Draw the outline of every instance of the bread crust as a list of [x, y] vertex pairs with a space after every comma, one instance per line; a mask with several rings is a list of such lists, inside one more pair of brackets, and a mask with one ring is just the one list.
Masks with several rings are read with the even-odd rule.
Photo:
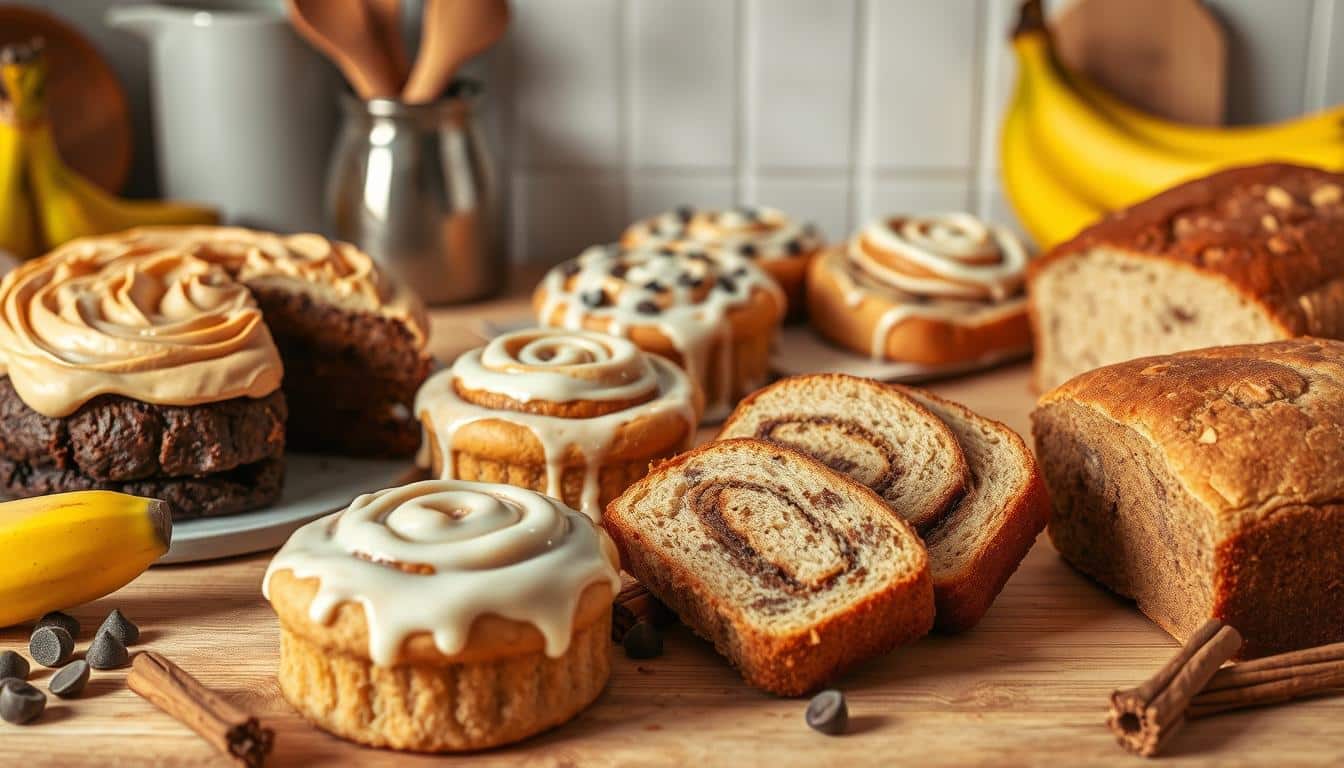
[[[624, 568], [678, 614], [684, 623], [715, 646], [716, 650], [735, 666], [749, 684], [777, 695], [798, 696], [817, 689], [854, 664], [926, 635], [933, 623], [933, 596], [926, 552], [916, 547], [916, 568], [882, 590], [866, 595], [851, 607], [791, 633], [777, 634], [763, 632], [740, 619], [736, 607], [725, 603], [709, 589], [699, 576], [679, 563], [662, 557], [647, 541], [635, 520], [625, 519], [620, 498], [609, 505], [603, 523], [617, 545]], [[801, 453], [759, 440], [742, 438], [710, 443], [657, 465], [621, 498], [641, 496], [666, 473], [676, 472], [701, 455], [729, 447], [746, 448], [767, 456], [784, 453], [826, 477], [829, 485], [865, 499], [879, 509], [886, 510], [884, 502], [868, 488]], [[905, 521], [892, 514], [889, 519], [916, 543], [919, 537]]]
[[[1179, 639], [1189, 634], [1203, 617], [1216, 616], [1238, 628], [1246, 639], [1243, 657], [1344, 640], [1344, 558], [1338, 554], [1344, 534], [1344, 363], [1344, 342], [1308, 338], [1262, 344], [1230, 346], [1135, 360], [1084, 373], [1044, 396], [1032, 416], [1037, 448], [1060, 513], [1050, 533], [1065, 558], [1106, 585], [1136, 599], [1143, 610]], [[1095, 535], [1118, 510], [1103, 508], [1101, 493], [1089, 489], [1109, 474], [1103, 451], [1096, 451], [1095, 468], [1083, 468], [1061, 445], [1085, 446], [1105, 435], [1083, 434], [1068, 424], [1073, 413], [1086, 413], [1141, 447], [1123, 454], [1137, 465], [1129, 471], [1149, 473], [1154, 490], [1136, 489], [1134, 493], [1161, 493], [1164, 513], [1156, 522], [1166, 541], [1126, 540], [1127, 536]], [[1171, 548], [1176, 542], [1192, 550], [1191, 558], [1153, 558], [1169, 583], [1208, 585], [1176, 591], [1159, 589], [1123, 554], [1145, 548]]]
[[[997, 354], [1008, 354], [1029, 349], [1032, 337], [1025, 302], [995, 307], [990, 305], [976, 317], [963, 322], [918, 315], [905, 318], [890, 328], [883, 349], [883, 357], [888, 360], [926, 365], [947, 365], [981, 360]], [[809, 321], [822, 337], [864, 356], [872, 355], [872, 338], [885, 313], [896, 306], [875, 293], [865, 292], [863, 301], [856, 307], [850, 305], [846, 297], [848, 292], [827, 264], [828, 251], [824, 251], [809, 265], [806, 288]]]

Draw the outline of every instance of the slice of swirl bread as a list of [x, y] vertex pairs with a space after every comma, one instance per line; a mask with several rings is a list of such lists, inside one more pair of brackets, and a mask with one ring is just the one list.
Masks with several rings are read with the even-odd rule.
[[970, 480], [969, 469], [955, 435], [939, 418], [907, 395], [873, 380], [838, 374], [817, 374], [785, 378], [745, 398], [723, 424], [718, 438], [751, 437], [787, 446], [806, 454], [870, 487], [898, 514], [922, 531], [934, 525], [960, 499]]
[[804, 455], [774, 444], [748, 438], [711, 443], [660, 464], [607, 507], [604, 523], [619, 547], [623, 566], [740, 670], [747, 683], [780, 695], [799, 695], [819, 688], [849, 666], [925, 635], [932, 626], [934, 606], [926, 552], [915, 531], [866, 487]]
[[964, 496], [939, 523], [922, 533], [929, 555], [936, 605], [935, 628], [946, 633], [968, 630], [981, 619], [1048, 522], [1050, 505], [1044, 481], [1032, 454], [1018, 434], [1004, 424], [978, 415], [966, 407], [919, 389], [896, 386], [897, 390], [916, 400], [948, 425], [957, 437], [970, 469], [970, 482]]

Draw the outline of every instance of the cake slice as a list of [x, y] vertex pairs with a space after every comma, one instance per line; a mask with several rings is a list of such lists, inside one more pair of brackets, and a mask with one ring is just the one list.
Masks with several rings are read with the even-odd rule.
[[745, 398], [723, 424], [718, 438], [751, 437], [790, 447], [806, 454], [871, 488], [898, 514], [922, 531], [937, 523], [965, 491], [971, 476], [956, 437], [936, 415], [902, 392], [873, 380], [838, 374], [817, 374], [785, 378]]
[[928, 551], [936, 605], [935, 628], [945, 633], [968, 630], [981, 619], [1048, 522], [1050, 511], [1049, 498], [1035, 460], [1019, 434], [1001, 423], [978, 415], [966, 407], [916, 388], [896, 387], [925, 406], [954, 432], [969, 465], [970, 479], [966, 493], [940, 522], [922, 534]]
[[932, 626], [934, 607], [927, 555], [915, 531], [868, 488], [804, 455], [778, 445], [751, 439], [733, 439], [709, 444], [662, 463], [608, 506], [604, 523], [619, 547], [623, 566], [734, 665], [751, 685], [781, 695], [800, 695], [820, 687], [849, 666], [925, 635]]

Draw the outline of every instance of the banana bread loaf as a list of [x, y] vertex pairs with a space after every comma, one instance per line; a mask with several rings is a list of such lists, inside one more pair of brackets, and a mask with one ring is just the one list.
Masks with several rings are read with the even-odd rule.
[[1211, 616], [1235, 627], [1245, 636], [1242, 656], [1255, 656], [1344, 640], [1344, 342], [1307, 338], [1256, 345], [1229, 346], [1134, 360], [1085, 373], [1044, 396], [1032, 416], [1036, 449], [1055, 508], [1048, 532], [1066, 561], [1113, 590], [1136, 600], [1139, 608], [1170, 634], [1183, 640]]
[[1225, 171], [1178, 186], [1099, 222], [1033, 263], [1029, 276], [1030, 311], [1036, 347], [1035, 372], [1037, 388], [1047, 390], [1086, 370], [1141, 356], [1225, 344], [1261, 342], [1304, 335], [1344, 338], [1344, 175], [1293, 165], [1270, 164]]

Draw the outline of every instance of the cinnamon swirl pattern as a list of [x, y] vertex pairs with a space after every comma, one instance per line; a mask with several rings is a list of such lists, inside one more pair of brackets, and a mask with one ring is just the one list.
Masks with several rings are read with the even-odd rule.
[[927, 217], [895, 217], [872, 223], [843, 246], [824, 253], [813, 265], [808, 274], [808, 303], [815, 327], [830, 340], [875, 358], [934, 365], [969, 362], [1023, 351], [1029, 344], [1023, 287], [1029, 255], [1021, 241], [1006, 228], [991, 226], [964, 212]]
[[668, 361], [642, 351], [627, 339], [590, 332], [558, 329], [530, 329], [499, 336], [484, 347], [463, 353], [450, 368], [433, 375], [421, 388], [414, 408], [425, 429], [428, 452], [420, 460], [443, 478], [487, 479], [523, 485], [563, 499], [598, 519], [603, 505], [644, 473], [651, 459], [668, 456], [689, 446], [698, 418], [695, 392], [686, 374]]
[[0, 281], [0, 361], [24, 403], [47, 417], [64, 417], [100, 394], [118, 394], [154, 404], [187, 406], [245, 396], [259, 398], [274, 392], [281, 385], [281, 361], [261, 316], [247, 289], [233, 280], [220, 266], [176, 250], [132, 256], [91, 248], [70, 250], [25, 263]]
[[704, 394], [707, 418], [722, 418], [738, 398], [759, 386], [767, 376], [769, 349], [787, 306], [780, 288], [748, 258], [736, 253], [678, 249], [670, 246], [624, 250], [617, 246], [596, 246], [549, 271], [533, 296], [540, 325], [592, 330], [625, 337], [643, 349], [680, 364]]
[[623, 233], [620, 244], [628, 248], [667, 246], [686, 249], [701, 249], [713, 252], [734, 252], [756, 261], [785, 291], [791, 309], [801, 307], [802, 287], [807, 264], [824, 244], [815, 225], [799, 223], [781, 211], [766, 207], [741, 207], [719, 210], [698, 210], [689, 206], [682, 207], [636, 222]]

